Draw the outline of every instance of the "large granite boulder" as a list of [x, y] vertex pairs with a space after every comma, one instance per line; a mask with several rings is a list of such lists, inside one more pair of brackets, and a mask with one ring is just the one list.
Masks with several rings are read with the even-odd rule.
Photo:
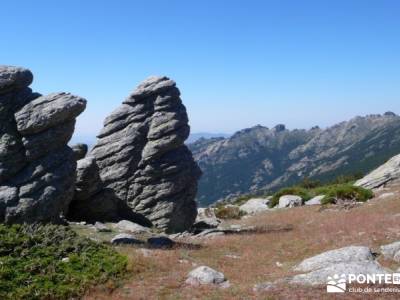
[[[104, 127], [98, 136], [98, 141], [88, 156], [93, 156], [99, 169], [99, 174], [104, 188], [111, 192], [117, 200], [128, 205], [132, 211], [142, 214], [151, 221], [154, 226], [169, 232], [177, 232], [189, 229], [194, 222], [197, 214], [196, 204], [194, 199], [197, 191], [197, 182], [201, 174], [200, 169], [194, 161], [191, 153], [184, 143], [189, 134], [188, 116], [180, 98], [180, 93], [174, 81], [166, 77], [151, 77], [140, 84], [134, 92], [109, 116], [104, 120]], [[86, 218], [92, 217], [88, 211]], [[88, 202], [93, 201], [89, 197]]]
[[35, 93], [28, 87], [33, 79], [32, 73], [26, 69], [8, 66], [0, 66], [0, 221], [8, 223], [37, 222], [60, 222], [60, 216], [65, 215], [72, 199], [75, 187], [76, 164], [72, 150], [66, 145], [74, 132], [75, 118], [86, 108], [86, 100], [82, 98], [65, 93], [56, 93], [45, 96]]
[[335, 274], [343, 274], [345, 277], [351, 274], [357, 275], [362, 274], [366, 276], [374, 274], [385, 274], [389, 272], [377, 262], [370, 248], [362, 246], [350, 246], [325, 252], [310, 258], [305, 259], [301, 263], [294, 267], [294, 271], [303, 272], [288, 279], [289, 284], [320, 285], [326, 284], [328, 276], [332, 276]]
[[392, 181], [400, 179], [400, 155], [396, 155], [389, 160], [387, 162], [371, 172], [363, 178], [357, 181], [354, 185], [369, 189], [378, 188]]

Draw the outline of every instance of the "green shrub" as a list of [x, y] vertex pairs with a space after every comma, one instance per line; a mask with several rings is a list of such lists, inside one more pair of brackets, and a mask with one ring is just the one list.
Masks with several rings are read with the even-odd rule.
[[306, 189], [301, 187], [295, 186], [293, 187], [283, 188], [273, 195], [273, 196], [269, 203], [269, 206], [272, 207], [276, 206], [279, 202], [279, 198], [282, 196], [287, 195], [295, 195], [299, 196], [304, 200], [302, 201], [306, 201], [312, 198], [310, 194], [309, 190]]
[[370, 190], [348, 184], [342, 184], [340, 185], [334, 185], [326, 187], [320, 194], [324, 194], [325, 196], [321, 203], [321, 204], [336, 203], [337, 199], [356, 201], [360, 202], [364, 202], [373, 197], [373, 192]]
[[340, 184], [353, 183], [364, 176], [362, 172], [358, 172], [353, 174], [347, 175], [340, 175], [335, 178], [330, 184], [332, 185], [336, 184]]
[[68, 299], [82, 296], [90, 285], [116, 281], [123, 277], [127, 267], [127, 258], [117, 253], [111, 247], [97, 243], [86, 238], [80, 237], [68, 227], [53, 225], [14, 225], [10, 226], [0, 225], [0, 299]]
[[235, 206], [221, 206], [216, 208], [215, 213], [216, 217], [222, 219], [239, 219], [246, 214], [246, 213], [240, 210], [239, 207]]

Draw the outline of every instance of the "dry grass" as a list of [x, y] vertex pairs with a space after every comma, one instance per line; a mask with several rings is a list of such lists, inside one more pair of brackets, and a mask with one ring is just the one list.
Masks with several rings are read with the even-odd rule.
[[[327, 295], [324, 286], [320, 288], [279, 286], [274, 290], [262, 293], [252, 292], [255, 284], [286, 277], [292, 275], [292, 267], [303, 259], [324, 251], [351, 245], [366, 245], [377, 251], [380, 245], [400, 240], [400, 188], [395, 186], [390, 189], [398, 192], [394, 196], [378, 198], [384, 191], [379, 192], [377, 197], [369, 202], [349, 210], [320, 209], [314, 206], [306, 206], [290, 209], [273, 211], [256, 216], [228, 222], [232, 224], [263, 226], [274, 228], [292, 226], [294, 230], [264, 231], [247, 235], [230, 235], [199, 241], [200, 247], [192, 249], [182, 246], [171, 250], [152, 250], [148, 257], [143, 256], [136, 248], [121, 248], [120, 251], [128, 255], [132, 263], [132, 277], [121, 287], [110, 293], [98, 290], [89, 294], [85, 299], [253, 299], [335, 299], [335, 296]], [[231, 288], [225, 289], [206, 287], [193, 288], [184, 285], [187, 273], [198, 265], [206, 265], [223, 272], [232, 284]], [[370, 297], [375, 300], [378, 295], [346, 294], [339, 298], [363, 299]], [[379, 294], [379, 298], [395, 299], [395, 295], [386, 294]], [[379, 259], [384, 266], [398, 267], [398, 265]]]

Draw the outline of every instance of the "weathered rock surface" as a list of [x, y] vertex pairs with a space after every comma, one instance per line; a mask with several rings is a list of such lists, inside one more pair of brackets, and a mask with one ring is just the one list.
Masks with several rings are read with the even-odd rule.
[[224, 274], [206, 266], [200, 266], [190, 272], [186, 281], [186, 284], [193, 285], [193, 286], [209, 284], [218, 285], [220, 285], [227, 281], [226, 280]]
[[388, 271], [377, 263], [374, 256], [368, 247], [358, 246], [350, 246], [325, 252], [310, 258], [306, 259], [294, 268], [295, 271], [306, 272], [308, 273], [296, 275], [289, 279], [289, 283], [296, 284], [315, 285], [326, 284], [327, 276], [333, 276], [333, 274], [344, 274], [347, 276], [350, 274], [360, 275], [358, 274], [384, 274]]
[[67, 145], [74, 131], [75, 119], [85, 108], [86, 100], [82, 98], [65, 93], [56, 93], [45, 96], [32, 92], [28, 87], [33, 79], [32, 73], [25, 69], [7, 66], [0, 66], [0, 221], [8, 223], [35, 222], [60, 222], [60, 216], [66, 214], [74, 193], [76, 166], [72, 150]]
[[117, 198], [113, 190], [104, 187], [103, 181], [100, 177], [98, 165], [94, 157], [89, 155], [77, 162], [77, 170], [76, 187], [74, 197], [71, 203], [67, 219], [75, 221], [84, 221], [90, 223], [95, 223], [96, 221], [107, 222], [117, 222], [121, 220], [131, 221], [146, 226], [150, 226], [152, 225], [150, 221], [140, 214], [133, 212], [124, 202]]
[[138, 234], [141, 233], [146, 233], [150, 232], [150, 229], [146, 227], [140, 225], [127, 220], [122, 220], [115, 224], [115, 228], [121, 231], [124, 231]]
[[380, 248], [382, 255], [386, 258], [391, 259], [397, 262], [400, 262], [400, 241], [399, 241], [386, 245], [381, 246]]
[[394, 180], [400, 179], [400, 155], [398, 155], [393, 157], [388, 161], [384, 164], [374, 170], [363, 178], [359, 180], [354, 184], [357, 186], [363, 187], [365, 188], [372, 189], [380, 187]]
[[342, 248], [328, 251], [315, 256], [304, 260], [298, 265], [293, 269], [296, 271], [306, 272], [314, 270], [323, 268], [333, 264], [339, 263], [343, 263], [361, 261], [373, 261], [374, 257], [368, 247], [360, 246], [351, 246]]
[[104, 188], [112, 192], [115, 198], [121, 202], [126, 204], [135, 212], [144, 215], [157, 227], [169, 232], [179, 232], [190, 228], [194, 222], [197, 214], [196, 204], [194, 200], [197, 190], [197, 182], [201, 173], [190, 152], [184, 143], [189, 133], [188, 119], [185, 108], [180, 99], [180, 93], [174, 81], [166, 77], [152, 77], [141, 83], [138, 87], [104, 122], [104, 127], [98, 136], [98, 141], [89, 155], [94, 157], [99, 168], [99, 172]]
[[281, 208], [289, 208], [299, 206], [303, 205], [302, 204], [302, 199], [300, 196], [292, 195], [283, 195], [285, 196], [281, 196], [279, 200], [279, 204], [278, 207]]
[[269, 209], [268, 204], [270, 200], [269, 199], [257, 198], [252, 198], [254, 199], [250, 199], [245, 203], [239, 207], [239, 209], [247, 214], [255, 214], [266, 211]]
[[75, 159], [77, 161], [81, 159], [85, 158], [86, 155], [88, 151], [88, 147], [87, 145], [82, 143], [79, 143], [74, 145], [70, 148], [72, 149], [74, 153]]
[[130, 245], [139, 244], [143, 244], [143, 242], [137, 239], [133, 235], [129, 234], [122, 233], [117, 235], [113, 238], [111, 239], [111, 243], [114, 245], [125, 244]]
[[319, 195], [317, 196], [316, 196], [309, 200], [305, 202], [305, 205], [321, 205], [321, 201], [324, 199], [325, 195]]
[[200, 208], [199, 207], [197, 216], [195, 222], [192, 227], [195, 232], [201, 231], [207, 229], [215, 228], [218, 227], [221, 222], [216, 216], [214, 210], [211, 208]]

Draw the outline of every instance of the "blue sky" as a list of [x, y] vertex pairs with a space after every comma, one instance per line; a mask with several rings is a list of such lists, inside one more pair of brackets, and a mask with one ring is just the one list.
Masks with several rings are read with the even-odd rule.
[[231, 132], [258, 124], [270, 127], [282, 122], [290, 128], [308, 128], [314, 125], [326, 126], [359, 115], [389, 111], [400, 112], [400, 1], [377, 0], [315, 1], [286, 0], [268, 1], [236, 0], [168, 1], [101, 1], [37, 1], [6, 1], [2, 3], [0, 51], [1, 64], [19, 65], [30, 68], [35, 74], [34, 89], [42, 93], [66, 91], [88, 98], [88, 109], [79, 117], [76, 136], [88, 136], [97, 134], [105, 116], [115, 109], [137, 84], [150, 75], [167, 75], [175, 80], [182, 93], [182, 99], [187, 107], [193, 132]]

